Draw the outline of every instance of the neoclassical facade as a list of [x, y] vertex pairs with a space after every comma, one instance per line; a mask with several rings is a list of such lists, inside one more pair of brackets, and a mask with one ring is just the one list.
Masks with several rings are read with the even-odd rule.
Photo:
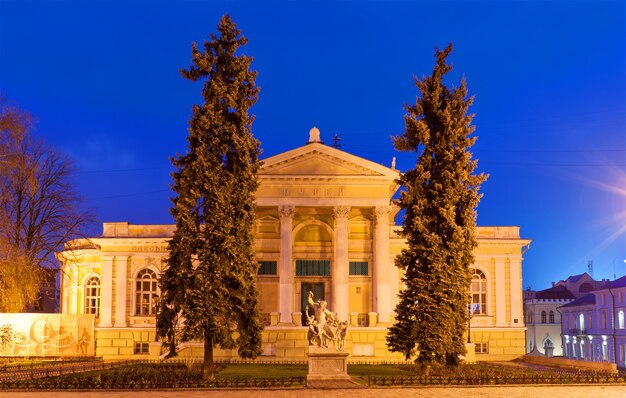
[[[316, 299], [324, 298], [339, 318], [350, 322], [345, 348], [355, 360], [402, 360], [402, 356], [387, 351], [385, 343], [387, 328], [393, 321], [398, 292], [401, 288], [401, 276], [393, 261], [407, 242], [399, 236], [400, 227], [394, 224], [399, 209], [391, 201], [399, 188], [396, 181], [401, 172], [323, 144], [319, 139], [319, 131], [313, 129], [307, 144], [264, 160], [259, 176], [260, 184], [256, 197], [255, 249], [259, 265], [257, 278], [260, 306], [266, 328], [263, 333], [263, 358], [289, 359], [306, 358], [308, 344], [302, 318], [306, 307], [308, 291], [313, 291]], [[173, 234], [174, 225], [134, 225], [126, 223], [104, 223], [102, 236], [68, 243], [67, 250], [58, 254], [63, 270], [61, 301], [62, 312], [74, 314], [95, 313], [96, 354], [109, 358], [130, 357], [149, 353], [155, 334], [155, 305], [160, 294], [158, 280], [167, 257], [167, 243]], [[472, 299], [471, 338], [478, 360], [506, 360], [522, 356], [525, 352], [522, 288], [522, 256], [531, 241], [519, 238], [519, 227], [478, 227], [472, 287], [469, 294]], [[202, 342], [181, 344], [179, 355], [199, 355]], [[235, 357], [237, 351], [217, 350], [217, 357]]]

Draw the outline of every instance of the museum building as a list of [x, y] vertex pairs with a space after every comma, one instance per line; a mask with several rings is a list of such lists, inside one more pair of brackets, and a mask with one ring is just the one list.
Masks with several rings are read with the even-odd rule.
[[[324, 144], [319, 138], [319, 130], [313, 128], [307, 144], [263, 160], [259, 175], [260, 186], [256, 194], [255, 250], [259, 265], [257, 280], [260, 308], [265, 326], [263, 333], [263, 359], [305, 359], [308, 350], [307, 329], [303, 321], [309, 291], [314, 292], [315, 299], [326, 299], [330, 310], [349, 323], [345, 347], [353, 360], [404, 360], [401, 354], [388, 352], [386, 345], [387, 328], [393, 323], [397, 295], [402, 286], [401, 276], [393, 261], [407, 243], [399, 234], [401, 227], [394, 224], [399, 208], [391, 201], [399, 188], [397, 181], [400, 174], [393, 164], [387, 167]], [[154, 357], [162, 354], [160, 345], [155, 343], [155, 314], [160, 293], [158, 281], [168, 255], [167, 244], [174, 231], [174, 225], [135, 225], [124, 222], [104, 223], [102, 236], [69, 242], [64, 251], [56, 254], [62, 266], [61, 312], [68, 314], [95, 314], [96, 355], [106, 358], [128, 358], [143, 355]], [[513, 226], [476, 227], [475, 263], [472, 268], [470, 338], [475, 347], [476, 360], [509, 360], [525, 355], [525, 328], [523, 312], [522, 269], [523, 254], [532, 241], [520, 238], [519, 227]], [[202, 356], [202, 342], [190, 342], [179, 345], [179, 356]], [[215, 350], [216, 359], [237, 358], [236, 350]]]

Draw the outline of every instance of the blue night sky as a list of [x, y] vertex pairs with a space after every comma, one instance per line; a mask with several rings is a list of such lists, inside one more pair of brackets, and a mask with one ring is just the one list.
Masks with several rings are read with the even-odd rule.
[[0, 1], [0, 89], [7, 98], [38, 117], [36, 133], [74, 158], [78, 168], [76, 184], [88, 207], [93, 208], [100, 222], [170, 223], [169, 157], [186, 150], [186, 128], [192, 104], [201, 101], [201, 84], [184, 80], [177, 71], [189, 65], [191, 43], [206, 40], [227, 11], [250, 42], [243, 51], [253, 57], [261, 91], [253, 112], [257, 117], [252, 129], [267, 157], [305, 144], [310, 127], [317, 126], [327, 144], [335, 133], [341, 135], [341, 149], [388, 166], [395, 155], [400, 171], [414, 167], [416, 155], [394, 151], [390, 136], [403, 133], [403, 106], [417, 95], [412, 78], [432, 73], [434, 47], [455, 43], [449, 60], [455, 65], [447, 83], [456, 85], [465, 74], [470, 92], [476, 96], [473, 108], [478, 141], [473, 150], [481, 171], [490, 173], [478, 211], [478, 225], [518, 225], [522, 236], [534, 240], [524, 260], [523, 285], [541, 289], [569, 275], [587, 271], [587, 261], [593, 260], [595, 278], [612, 278], [626, 274], [625, 2], [621, 1], [465, 1], [341, 2], [61, 1]]

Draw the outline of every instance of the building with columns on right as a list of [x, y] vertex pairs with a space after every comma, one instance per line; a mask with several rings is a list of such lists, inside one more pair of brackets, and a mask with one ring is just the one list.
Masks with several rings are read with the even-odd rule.
[[[257, 279], [260, 307], [266, 327], [263, 333], [263, 359], [305, 359], [308, 349], [306, 320], [307, 292], [312, 291], [316, 300], [324, 299], [341, 320], [348, 320], [349, 327], [345, 345], [353, 360], [403, 360], [402, 355], [388, 351], [386, 345], [387, 328], [393, 323], [398, 291], [402, 288], [401, 276], [393, 261], [407, 243], [399, 234], [401, 227], [395, 224], [399, 209], [394, 205], [393, 198], [399, 188], [397, 181], [400, 171], [370, 161], [326, 145], [319, 139], [319, 131], [312, 129], [309, 140], [305, 145], [265, 159], [259, 174], [260, 186], [256, 194], [255, 250], [259, 264]], [[61, 305], [63, 313], [92, 313], [96, 315], [96, 354], [108, 358], [130, 358], [149, 354], [155, 335], [155, 314], [160, 293], [158, 283], [167, 255], [167, 243], [173, 233], [174, 225], [136, 225], [123, 223], [103, 223], [103, 236], [68, 243], [66, 251], [57, 254], [63, 270]], [[525, 354], [525, 330], [522, 293], [522, 260], [531, 240], [520, 238], [519, 227], [509, 226], [477, 227], [473, 277], [468, 297], [471, 302], [471, 340], [475, 347], [477, 360], [510, 360]], [[201, 355], [202, 342], [183, 343], [179, 348], [181, 357]], [[235, 358], [236, 350], [216, 350], [216, 358]]]

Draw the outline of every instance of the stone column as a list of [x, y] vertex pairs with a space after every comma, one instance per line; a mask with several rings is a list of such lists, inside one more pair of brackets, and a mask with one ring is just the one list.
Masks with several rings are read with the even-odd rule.
[[374, 210], [375, 227], [374, 228], [374, 255], [373, 278], [373, 284], [375, 288], [374, 305], [375, 309], [378, 314], [378, 321], [383, 323], [390, 322], [391, 304], [391, 292], [390, 275], [391, 273], [389, 261], [389, 218], [390, 210], [389, 206], [377, 206]]
[[112, 274], [113, 276], [114, 257], [107, 257], [103, 257], [101, 289], [100, 327], [112, 327], [112, 321], [113, 281]]
[[506, 326], [506, 297], [505, 290], [506, 292], [505, 277], [505, 264], [503, 259], [495, 259], [495, 288], [496, 292], [495, 297], [495, 304], [496, 326]]
[[332, 289], [332, 306], [331, 310], [337, 313], [338, 317], [341, 321], [348, 320], [349, 300], [348, 284], [349, 274], [348, 243], [348, 218], [350, 211], [350, 207], [344, 206], [333, 207], [333, 215], [335, 222], [334, 262], [331, 269]]
[[280, 288], [279, 292], [280, 308], [280, 323], [287, 324], [292, 324], [292, 313], [294, 309], [293, 303], [294, 299], [293, 288], [294, 280], [292, 250], [293, 245], [292, 228], [292, 222], [295, 211], [294, 206], [282, 206], [278, 207], [280, 219], [280, 255], [279, 274]]
[[115, 310], [115, 318], [114, 327], [126, 327], [126, 311], [127, 289], [127, 265], [130, 258], [118, 258], [115, 263], [116, 269], [116, 287]]
[[[523, 300], [522, 295], [522, 287], [521, 260], [518, 259], [510, 260], [510, 291], [511, 313], [511, 325], [516, 326], [522, 326], [524, 322], [523, 317], [522, 304]], [[517, 323], [514, 322], [517, 318]]]

